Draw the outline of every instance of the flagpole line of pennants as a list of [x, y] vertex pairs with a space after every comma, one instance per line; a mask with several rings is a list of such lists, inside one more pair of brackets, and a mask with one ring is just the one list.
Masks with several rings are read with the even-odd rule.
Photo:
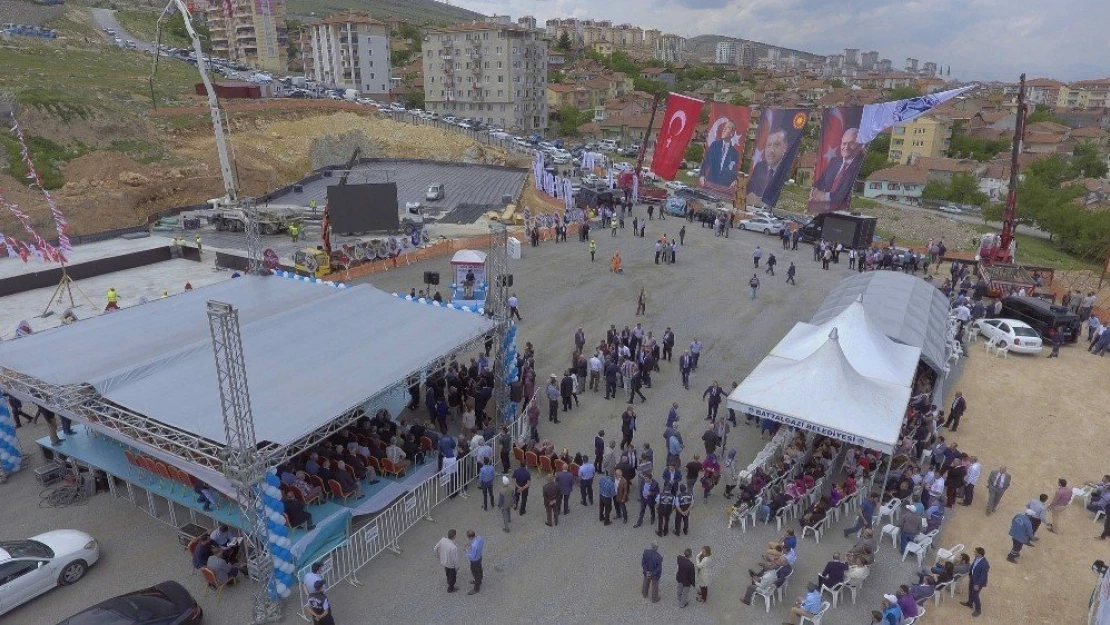
[[26, 170], [25, 178], [42, 193], [54, 220], [59, 246], [55, 247], [41, 237], [35, 230], [28, 215], [17, 205], [0, 195], [0, 204], [19, 220], [24, 229], [34, 240], [33, 245], [0, 233], [0, 243], [4, 246], [9, 257], [19, 257], [25, 262], [34, 257], [53, 262], [66, 263], [65, 253], [72, 251], [72, 245], [66, 233], [68, 223], [53, 197], [43, 184], [42, 179], [34, 165], [26, 139], [13, 111], [11, 117], [11, 131], [20, 144], [21, 158]]

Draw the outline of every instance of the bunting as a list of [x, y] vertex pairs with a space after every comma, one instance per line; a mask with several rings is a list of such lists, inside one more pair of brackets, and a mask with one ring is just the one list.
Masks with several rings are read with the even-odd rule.
[[56, 262], [65, 262], [65, 258], [59, 250], [48, 243], [36, 232], [31, 224], [29, 216], [25, 213], [15, 204], [0, 196], [0, 204], [19, 220], [25, 230], [34, 239], [34, 244], [27, 244], [9, 237], [5, 237], [5, 244], [10, 251], [13, 245], [18, 249], [18, 255], [26, 262], [30, 256], [39, 257], [39, 252], [44, 259]]
[[[58, 242], [61, 252], [72, 252], [72, 245], [66, 233], [68, 223], [52, 196], [42, 183], [41, 177], [34, 166], [25, 137], [13, 112], [11, 116], [12, 132], [16, 137], [20, 145], [21, 157], [27, 172], [25, 177], [33, 182], [33, 186], [38, 188], [43, 195], [54, 219]], [[64, 262], [64, 256], [57, 254], [60, 262]]]

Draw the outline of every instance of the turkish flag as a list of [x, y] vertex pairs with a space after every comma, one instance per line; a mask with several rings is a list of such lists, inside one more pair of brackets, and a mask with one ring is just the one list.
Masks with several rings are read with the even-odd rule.
[[674, 180], [700, 117], [704, 101], [671, 92], [668, 96], [664, 121], [655, 145], [651, 167], [656, 174], [667, 180]]

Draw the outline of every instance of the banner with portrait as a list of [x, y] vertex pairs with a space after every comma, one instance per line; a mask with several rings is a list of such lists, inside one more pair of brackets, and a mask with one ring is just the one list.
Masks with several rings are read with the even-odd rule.
[[750, 122], [750, 111], [749, 107], [714, 102], [709, 105], [709, 129], [706, 136], [704, 154], [699, 177], [699, 186], [707, 190], [734, 195], [737, 182], [737, 173], [740, 167], [744, 151], [744, 142]]
[[811, 190], [807, 207], [810, 215], [848, 209], [854, 184], [864, 161], [867, 146], [858, 142], [860, 125], [864, 106], [846, 106], [823, 109], [822, 130], [818, 146]]
[[746, 204], [750, 206], [774, 207], [786, 182], [790, 177], [790, 168], [799, 149], [809, 115], [805, 109], [768, 109], [762, 111], [746, 188]]

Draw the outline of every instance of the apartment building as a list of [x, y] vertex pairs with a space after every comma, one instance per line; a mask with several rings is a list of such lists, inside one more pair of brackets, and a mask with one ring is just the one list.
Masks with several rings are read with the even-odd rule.
[[306, 75], [312, 77], [318, 84], [345, 89], [354, 89], [371, 98], [388, 100], [390, 92], [390, 31], [386, 23], [372, 18], [365, 13], [348, 13], [334, 16], [305, 26], [303, 40], [305, 44], [304, 54]]
[[683, 62], [685, 57], [685, 49], [686, 39], [676, 34], [667, 33], [662, 35], [656, 42], [654, 58], [665, 63], [676, 63]]
[[225, 0], [209, 4], [204, 11], [211, 34], [212, 54], [217, 57], [238, 61], [263, 70], [278, 72], [285, 72], [288, 66], [285, 0]]
[[717, 43], [715, 53], [715, 63], [721, 65], [737, 65], [740, 52], [743, 44], [739, 41], [721, 41]]
[[546, 82], [548, 67], [548, 40], [535, 30], [514, 25], [478, 22], [429, 30], [423, 44], [424, 89], [426, 110], [444, 115], [473, 118], [519, 132], [538, 132], [546, 128], [548, 113]]
[[898, 125], [891, 129], [892, 133], [888, 159], [903, 165], [908, 164], [918, 157], [946, 157], [951, 137], [952, 127], [951, 120], [946, 117], [934, 114], [922, 116], [903, 125]]
[[876, 51], [862, 52], [860, 64], [861, 69], [866, 70], [871, 70], [875, 69], [879, 62], [879, 53]]

